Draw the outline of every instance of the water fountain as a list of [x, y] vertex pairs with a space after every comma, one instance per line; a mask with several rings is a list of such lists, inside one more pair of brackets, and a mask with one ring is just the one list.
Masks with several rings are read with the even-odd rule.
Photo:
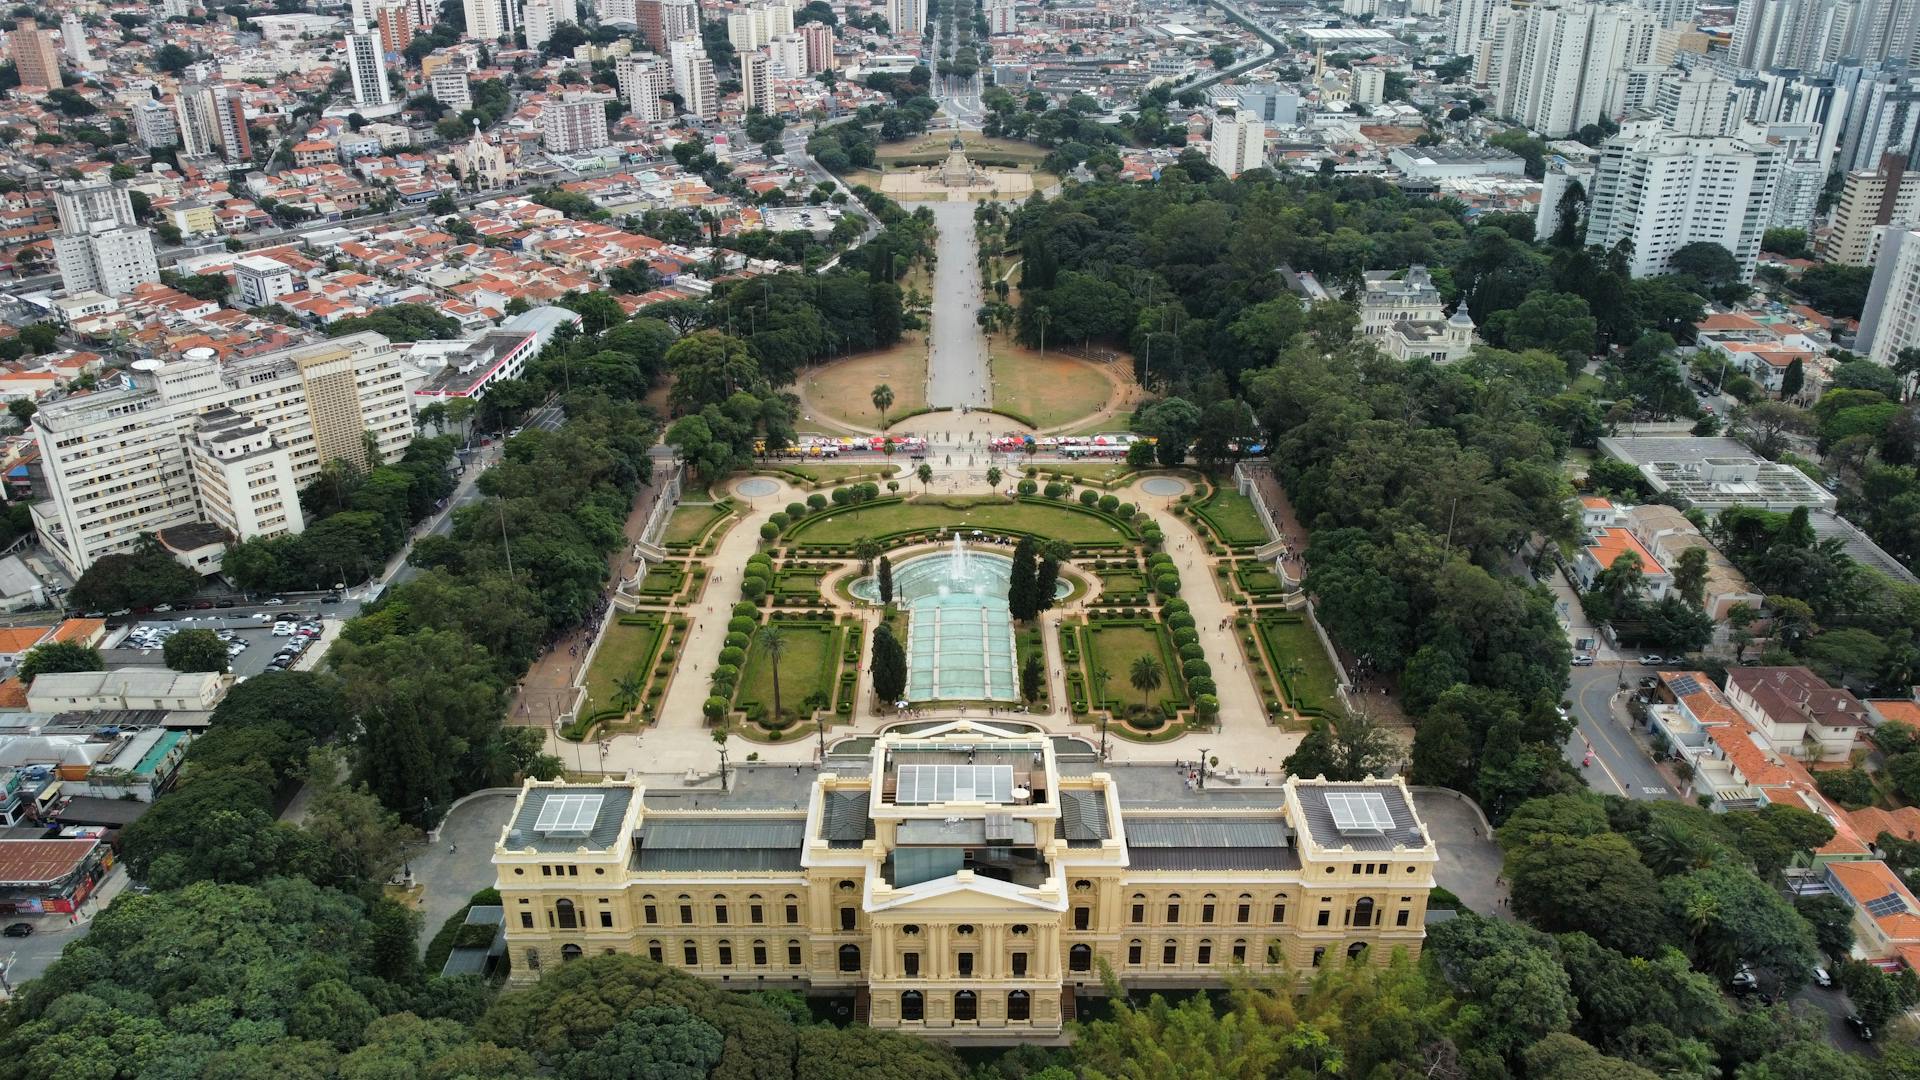
[[965, 546], [962, 536], [956, 531], [953, 536], [951, 557], [949, 563], [949, 576], [951, 581], [957, 585], [968, 585], [971, 580], [971, 571], [970, 556]]

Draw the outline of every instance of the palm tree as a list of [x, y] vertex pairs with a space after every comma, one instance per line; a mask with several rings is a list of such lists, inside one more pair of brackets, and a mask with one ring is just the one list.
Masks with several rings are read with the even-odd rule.
[[1049, 307], [1042, 305], [1036, 307], [1033, 314], [1033, 318], [1038, 327], [1041, 356], [1045, 357], [1046, 331], [1052, 319], [1052, 315]]
[[870, 537], [863, 537], [854, 545], [854, 553], [861, 561], [863, 573], [870, 572], [874, 560], [882, 553], [882, 545], [876, 540]]
[[1131, 665], [1129, 679], [1132, 686], [1143, 693], [1143, 708], [1147, 707], [1150, 694], [1161, 686], [1163, 681], [1163, 672], [1159, 661], [1152, 657], [1143, 655], [1136, 658]]
[[916, 471], [916, 475], [923, 485], [923, 492], [926, 490], [933, 476], [933, 470], [929, 464], [922, 463]]
[[887, 427], [886, 413], [896, 399], [894, 393], [887, 384], [882, 383], [874, 387], [871, 393], [870, 398], [877, 411], [880, 413], [882, 431]]
[[614, 703], [623, 713], [632, 710], [638, 702], [644, 687], [643, 680], [632, 672], [616, 681]]
[[1096, 707], [1106, 708], [1105, 688], [1111, 677], [1110, 673], [1104, 667], [1095, 665], [1090, 674], [1090, 678], [1095, 687], [1096, 693]]
[[1002, 476], [1001, 470], [997, 467], [989, 467], [986, 472], [985, 476], [990, 488], [997, 490]]
[[785, 644], [783, 633], [775, 626], [767, 625], [758, 630], [757, 641], [765, 652], [771, 665], [773, 682], [774, 715], [777, 720], [782, 714], [779, 669], [779, 659], [784, 650]]

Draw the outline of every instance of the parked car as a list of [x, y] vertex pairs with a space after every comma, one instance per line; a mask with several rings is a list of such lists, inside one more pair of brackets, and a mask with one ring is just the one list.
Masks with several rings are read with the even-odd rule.
[[275, 595], [261, 602], [265, 605], [270, 606], [281, 605], [285, 603], [284, 599]]
[[214, 603], [209, 600], [194, 601], [193, 608], [196, 610], [208, 610], [214, 608]]
[[7, 925], [2, 933], [5, 937], [16, 938], [23, 938], [33, 935], [35, 928], [32, 923], [18, 922]]
[[1637, 663], [1643, 666], [1654, 667], [1661, 666], [1664, 662], [1663, 656], [1655, 654], [1647, 654], [1637, 657]]
[[1875, 1031], [1861, 1016], [1857, 1014], [1849, 1014], [1846, 1018], [1846, 1022], [1853, 1030], [1857, 1037], [1863, 1041], [1870, 1042], [1875, 1039]]
[[1757, 989], [1759, 984], [1757, 978], [1747, 964], [1741, 963], [1729, 982], [1729, 986], [1738, 993], [1747, 993]]
[[341, 593], [330, 592], [323, 595], [321, 599], [321, 604], [331, 605], [340, 603], [342, 599]]
[[228, 599], [223, 599], [215, 602], [215, 607], [220, 608], [231, 608], [235, 606], [234, 600]]
[[162, 603], [154, 607], [153, 611], [156, 613], [167, 613], [173, 611], [174, 607], [170, 604]]
[[1833, 983], [1833, 978], [1829, 971], [1823, 966], [1815, 966], [1812, 971], [1812, 980], [1821, 987], [1831, 987]]
[[1572, 659], [1572, 666], [1577, 667], [1585, 667], [1594, 665], [1594, 657], [1585, 654], [1575, 655]]

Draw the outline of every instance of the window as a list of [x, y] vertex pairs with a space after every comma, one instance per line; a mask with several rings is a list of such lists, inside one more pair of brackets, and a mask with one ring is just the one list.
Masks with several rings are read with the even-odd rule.
[[1360, 958], [1366, 951], [1368, 946], [1366, 942], [1355, 942], [1350, 944], [1347, 950], [1347, 956], [1350, 961]]
[[714, 906], [714, 920], [717, 925], [725, 925], [729, 922], [727, 904], [720, 902], [716, 902]]
[[860, 971], [860, 951], [857, 945], [847, 944], [841, 946], [838, 951], [838, 968], [840, 972], [851, 973]]
[[1284, 900], [1277, 900], [1272, 903], [1271, 917], [1271, 921], [1277, 924], [1284, 923], [1286, 919], [1287, 906]]
[[974, 934], [976, 928], [971, 924], [960, 924], [954, 928], [957, 936], [969, 937]]
[[570, 962], [579, 958], [583, 955], [583, 951], [579, 945], [570, 943], [563, 946], [561, 952], [563, 962]]
[[614, 924], [613, 921], [613, 913], [609, 910], [601, 910], [599, 913], [599, 924], [601, 928], [612, 928]]
[[921, 992], [913, 990], [902, 992], [900, 1000], [900, 1012], [902, 1021], [920, 1021], [924, 1019], [924, 998]]
[[1237, 940], [1232, 944], [1232, 962], [1238, 965], [1242, 965], [1246, 963], [1247, 955], [1247, 943], [1243, 940]]
[[576, 929], [577, 921], [575, 907], [571, 900], [562, 898], [556, 902], [555, 910], [559, 927], [563, 929]]
[[1166, 921], [1169, 923], [1178, 923], [1180, 916], [1180, 905], [1177, 900], [1168, 903], [1166, 911]]
[[663, 963], [663, 948], [661, 942], [657, 940], [652, 940], [648, 942], [647, 951], [647, 955], [650, 960], [656, 963]]
[[1162, 963], [1166, 965], [1173, 965], [1178, 963], [1178, 947], [1176, 941], [1168, 940], [1163, 943], [1163, 956]]
[[967, 990], [961, 990], [954, 995], [954, 1020], [959, 1021], [977, 1021], [977, 997], [974, 992]]
[[529, 970], [539, 970], [541, 966], [539, 951], [531, 948], [526, 951], [526, 965]]
[[840, 930], [845, 931], [855, 931], [857, 917], [855, 909], [850, 907], [841, 907], [839, 913]]
[[1030, 1019], [1031, 1013], [1031, 999], [1027, 991], [1016, 990], [1009, 993], [1007, 1000], [1007, 1020], [1012, 1021], [1026, 1021]]
[[1202, 904], [1200, 920], [1203, 923], [1213, 923], [1215, 914], [1215, 905], [1211, 902]]
[[1090, 908], [1084, 907], [1075, 907], [1073, 917], [1074, 929], [1084, 931], [1090, 928]]
[[785, 920], [787, 924], [791, 925], [799, 923], [799, 916], [798, 905], [793, 903], [787, 903], [785, 906]]
[[902, 955], [903, 973], [909, 977], [917, 977], [920, 972], [920, 954], [916, 952], [909, 952]]
[[752, 943], [752, 963], [757, 967], [763, 967], [767, 965], [768, 961], [767, 944], [763, 941], [757, 940]]
[[916, 937], [921, 934], [921, 929], [919, 925], [915, 924], [904, 924], [900, 927], [900, 931], [903, 936]]
[[1325, 947], [1317, 947], [1313, 950], [1312, 959], [1312, 966], [1317, 968], [1322, 965], [1326, 951]]
[[683, 957], [686, 966], [699, 966], [699, 957], [697, 944], [691, 941], [683, 942]]
[[692, 905], [688, 903], [681, 903], [679, 906], [679, 916], [681, 925], [690, 925], [694, 923]]
[[1410, 910], [1406, 909], [1400, 909], [1396, 914], [1396, 926], [1401, 927], [1405, 927], [1409, 926], [1410, 914]]
[[1363, 897], [1354, 904], [1352, 921], [1354, 926], [1363, 928], [1372, 926], [1374, 918], [1374, 900], [1369, 897]]
[[1127, 964], [1132, 965], [1140, 965], [1143, 961], [1143, 944], [1138, 939], [1129, 943], [1127, 954]]
[[963, 978], [974, 976], [974, 954], [969, 951], [962, 951], [956, 955], [957, 974]]
[[801, 945], [796, 941], [789, 941], [787, 948], [787, 962], [789, 966], [797, 967], [801, 965], [803, 961]]
[[1196, 963], [1203, 966], [1210, 965], [1212, 961], [1212, 945], [1210, 941], [1203, 940], [1198, 944], [1196, 955]]
[[1130, 921], [1136, 924], [1140, 924], [1146, 922], [1146, 906], [1144, 897], [1136, 895], [1131, 902]]
[[652, 903], [646, 903], [643, 908], [643, 920], [645, 924], [653, 925], [658, 923], [658, 911], [656, 905]]
[[1080, 972], [1086, 972], [1091, 970], [1092, 951], [1089, 945], [1081, 942], [1071, 947], [1069, 953], [1069, 967], [1071, 971]]
[[1237, 900], [1235, 918], [1237, 923], [1244, 924], [1251, 922], [1252, 897], [1244, 895]]
[[750, 905], [749, 912], [750, 922], [757, 925], [764, 923], [764, 907], [760, 904], [756, 903]]
[[730, 942], [723, 940], [718, 943], [717, 947], [718, 965], [723, 966], [733, 966], [733, 952]]
[[1330, 910], [1322, 909], [1317, 914], [1317, 925], [1320, 927], [1326, 927], [1330, 925]]
[[529, 911], [524, 911], [520, 913], [521, 927], [524, 929], [533, 929], [534, 925], [533, 914]]
[[1028, 965], [1029, 961], [1028, 954], [1024, 952], [1016, 952], [1011, 955], [1011, 969], [1013, 977], [1025, 977], [1028, 972]]

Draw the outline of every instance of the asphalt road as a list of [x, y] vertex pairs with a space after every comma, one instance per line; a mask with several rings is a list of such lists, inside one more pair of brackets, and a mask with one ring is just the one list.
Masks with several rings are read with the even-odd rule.
[[928, 204], [938, 228], [937, 261], [934, 270], [927, 394], [928, 403], [934, 407], [991, 406], [991, 396], [985, 335], [975, 318], [982, 301], [981, 279], [976, 257], [974, 230], [974, 203], [936, 202]]
[[[1568, 693], [1577, 727], [1565, 746], [1566, 757], [1583, 773], [1591, 790], [1638, 800], [1677, 799], [1680, 795], [1670, 787], [1630, 731], [1625, 713], [1614, 708], [1615, 697], [1621, 698], [1654, 670], [1629, 663], [1623, 669], [1618, 663], [1573, 668]], [[1619, 690], [1617, 683], [1624, 678], [1630, 690]], [[1592, 764], [1581, 765], [1591, 747]]]

